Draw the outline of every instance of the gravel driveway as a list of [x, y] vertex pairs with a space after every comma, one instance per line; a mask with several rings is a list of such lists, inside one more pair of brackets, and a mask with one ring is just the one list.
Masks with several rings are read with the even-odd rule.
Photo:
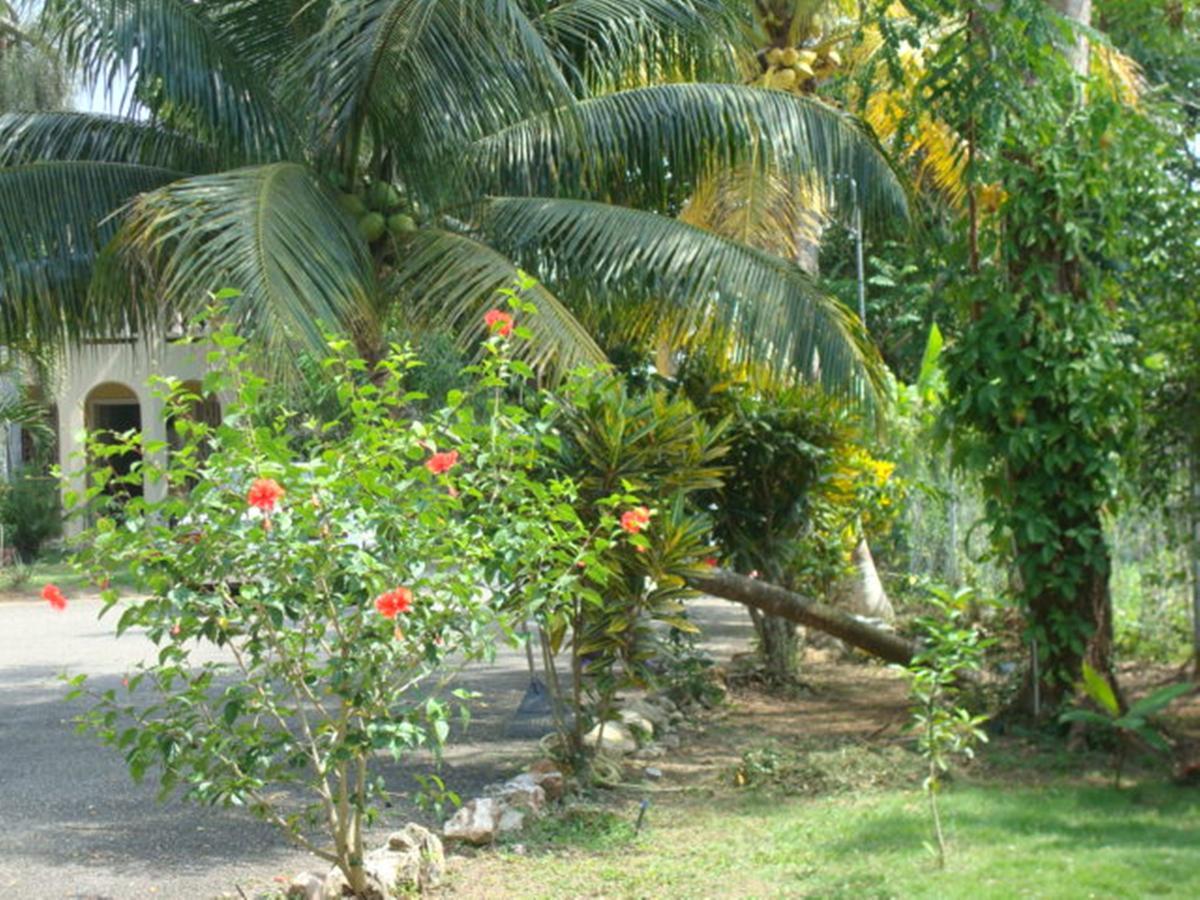
[[[98, 689], [113, 688], [152, 645], [134, 633], [117, 640], [112, 635], [114, 620], [96, 621], [99, 600], [82, 599], [57, 614], [40, 601], [0, 602], [0, 898], [18, 900], [170, 898], [174, 900], [196, 900], [237, 895], [238, 886], [249, 897], [270, 886], [272, 876], [320, 868], [314, 859], [289, 847], [274, 831], [243, 812], [155, 802], [154, 784], [133, 785], [118, 753], [73, 730], [72, 717], [84, 708], [83, 702], [66, 704], [60, 675], [87, 672]], [[448, 748], [442, 774], [450, 788], [468, 796], [483, 785], [515, 772], [533, 753], [533, 742], [504, 739], [503, 729], [529, 681], [523, 654], [506, 648], [491, 666], [473, 666], [460, 675], [460, 685], [481, 693], [467, 737]], [[709, 650], [721, 658], [746, 647], [750, 625], [742, 608], [717, 600], [694, 601], [693, 616], [705, 626]], [[428, 760], [416, 760], [385, 773], [397, 792], [412, 784], [410, 773], [429, 769]], [[399, 805], [393, 812], [398, 822], [421, 816]]]

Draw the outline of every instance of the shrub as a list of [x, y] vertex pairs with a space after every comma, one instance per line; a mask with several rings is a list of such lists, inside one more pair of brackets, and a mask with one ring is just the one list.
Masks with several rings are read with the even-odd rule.
[[[598, 527], [612, 514], [614, 501], [626, 504], [621, 523], [627, 539], [609, 542], [588, 567], [585, 578], [591, 593], [578, 593], [571, 605], [545, 609], [544, 625], [550, 644], [556, 651], [570, 631], [575, 714], [574, 727], [567, 737], [569, 753], [579, 758], [583, 728], [610, 715], [616, 693], [623, 688], [665, 684], [663, 633], [697, 631], [686, 616], [683, 601], [693, 593], [684, 581], [687, 571], [700, 565], [711, 552], [709, 522], [685, 503], [690, 494], [721, 484], [722, 427], [708, 424], [685, 398], [673, 398], [661, 390], [631, 390], [622, 379], [612, 376], [579, 384], [570, 394], [561, 421], [563, 440], [560, 466], [579, 487], [578, 516], [592, 527]], [[632, 516], [629, 507], [636, 497], [655, 497], [657, 505]]]
[[33, 476], [22, 473], [0, 490], [0, 521], [3, 525], [6, 544], [12, 546], [23, 563], [32, 562], [45, 542], [62, 534], [62, 515], [57, 481], [53, 478]]
[[[504, 353], [511, 335], [494, 333], [486, 343], [483, 363], [469, 371], [472, 392], [449, 391], [445, 407], [420, 420], [404, 414], [420, 397], [404, 388], [413, 355], [400, 348], [372, 367], [335, 342], [322, 366], [336, 400], [336, 418], [303, 420], [263, 400], [266, 384], [250, 372], [248, 347], [229, 330], [217, 331], [203, 392], [233, 396], [220, 426], [178, 417], [181, 445], [162, 469], [154, 465], [156, 447], [146, 447], [145, 475], [172, 486], [165, 501], [130, 500], [120, 521], [101, 518], [88, 534], [78, 559], [98, 579], [125, 569], [146, 599], [122, 604], [113, 589], [104, 593], [104, 613], [119, 611], [118, 632], [140, 627], [159, 648], [157, 659], [130, 676], [122, 690], [101, 692], [82, 724], [122, 751], [134, 778], [156, 769], [164, 793], [204, 803], [246, 805], [314, 853], [340, 868], [356, 893], [364, 892], [363, 830], [377, 816], [384, 785], [369, 767], [376, 752], [398, 758], [420, 747], [440, 748], [464, 695], [443, 696], [448, 666], [490, 656], [496, 631], [512, 634], [512, 620], [540, 609], [569, 607], [604, 578], [596, 557], [619, 538], [618, 500], [609, 500], [586, 525], [575, 513], [577, 493], [571, 480], [546, 475], [556, 442], [547, 424], [555, 403], [544, 395], [537, 415], [503, 402], [505, 390], [531, 373]], [[280, 804], [278, 785], [303, 787], [305, 799], [299, 809]], [[90, 474], [89, 496], [104, 492], [114, 473], [101, 465]], [[138, 446], [137, 435], [92, 450], [97, 459]], [[224, 649], [216, 663], [193, 655], [205, 643]], [[182, 410], [195, 399], [175, 389], [168, 404]], [[487, 400], [490, 416], [478, 417], [474, 395]], [[326, 834], [327, 846], [310, 837], [315, 826]]]

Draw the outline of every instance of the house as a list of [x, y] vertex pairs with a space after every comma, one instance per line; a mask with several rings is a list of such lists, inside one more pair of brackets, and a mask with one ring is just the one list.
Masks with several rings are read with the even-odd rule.
[[[161, 392], [149, 383], [154, 376], [173, 376], [198, 394], [206, 368], [206, 355], [211, 349], [211, 344], [186, 342], [176, 339], [144, 336], [90, 341], [73, 346], [66, 354], [52, 401], [57, 414], [57, 461], [64, 476], [64, 511], [70, 513], [65, 502], [69, 493], [81, 496], [86, 484], [86, 433], [100, 430], [118, 432], [139, 428], [147, 445], [170, 446], [171, 436]], [[210, 421], [220, 421], [220, 401], [211, 397], [198, 412]], [[147, 499], [158, 500], [165, 496], [166, 484], [145, 482], [142, 489]], [[68, 515], [64, 528], [68, 537], [76, 535], [84, 528], [83, 517]], [[113, 467], [126, 471], [137, 460], [117, 458]]]

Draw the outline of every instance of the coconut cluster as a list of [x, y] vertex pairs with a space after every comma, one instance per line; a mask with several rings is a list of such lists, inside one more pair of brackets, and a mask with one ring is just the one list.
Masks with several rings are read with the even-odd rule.
[[828, 75], [842, 64], [842, 59], [837, 50], [832, 48], [817, 50], [793, 47], [773, 47], [766, 52], [765, 57], [767, 68], [764, 77], [765, 86], [786, 90], [796, 90], [808, 80]]
[[359, 232], [368, 243], [374, 243], [388, 234], [394, 237], [401, 237], [416, 230], [417, 224], [412, 214], [413, 210], [402, 192], [396, 185], [379, 179], [358, 185], [354, 191], [339, 193], [338, 202], [342, 209], [356, 220]]

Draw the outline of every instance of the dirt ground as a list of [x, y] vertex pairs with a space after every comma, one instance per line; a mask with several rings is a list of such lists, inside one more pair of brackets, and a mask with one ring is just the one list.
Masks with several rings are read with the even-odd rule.
[[[799, 771], [788, 771], [789, 788], [796, 790], [796, 781], [823, 770], [836, 770], [806, 790], [801, 783], [798, 792], [810, 794], [903, 786], [919, 791], [920, 767], [904, 728], [908, 717], [907, 684], [898, 670], [866, 660], [848, 660], [832, 652], [810, 651], [803, 664], [801, 685], [782, 692], [767, 692], [752, 683], [731, 686], [726, 703], [681, 728], [682, 746], [659, 760], [631, 764], [626, 770], [633, 787], [643, 767], [652, 765], [663, 773], [650, 789], [661, 814], [673, 808], [675, 817], [688, 817], [688, 810], [730, 798], [738, 788], [748, 749], [775, 747], [801, 761]], [[1016, 780], [1033, 784], [1068, 776], [1082, 766], [1105, 766], [1105, 752], [1098, 750], [1085, 757], [1063, 751], [1061, 741], [1041, 739], [1016, 729], [995, 727], [987, 750], [968, 769], [967, 778]], [[522, 897], [512, 883], [511, 846], [492, 850], [456, 849], [450, 852], [448, 881], [439, 896], [462, 898]], [[1181, 760], [1200, 760], [1200, 691], [1176, 701], [1161, 720], [1176, 749], [1176, 772]], [[1121, 681], [1130, 702], [1182, 676], [1178, 667], [1131, 664], [1122, 668]], [[635, 788], [625, 797], [619, 791], [594, 793], [584, 803], [609, 807], [625, 818], [636, 815]], [[580, 847], [536, 851], [563, 854], [604, 852], [581, 834]], [[1157, 778], [1165, 774], [1162, 762], [1145, 761], [1143, 772]], [[776, 890], [764, 885], [764, 896]], [[602, 896], [586, 890], [580, 896]]]

